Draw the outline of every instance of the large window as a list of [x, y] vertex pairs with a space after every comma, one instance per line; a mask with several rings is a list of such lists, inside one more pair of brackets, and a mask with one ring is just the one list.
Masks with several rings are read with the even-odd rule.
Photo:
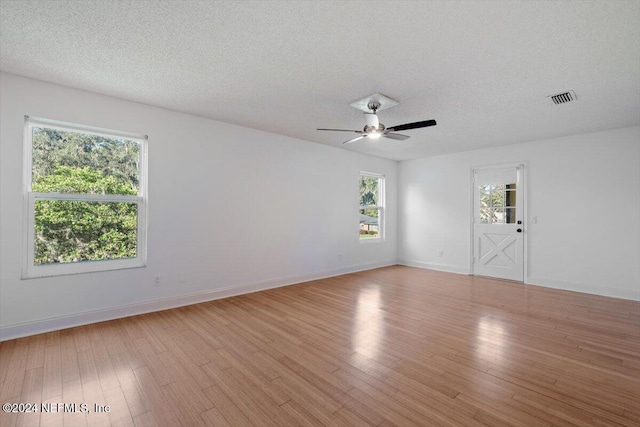
[[146, 137], [124, 133], [26, 117], [25, 122], [25, 168], [24, 181], [25, 221], [23, 267], [23, 278], [80, 273], [145, 266], [146, 259]]
[[384, 177], [381, 175], [363, 172], [361, 171], [359, 181], [359, 234], [361, 242], [370, 241], [379, 241], [383, 239], [384, 235]]

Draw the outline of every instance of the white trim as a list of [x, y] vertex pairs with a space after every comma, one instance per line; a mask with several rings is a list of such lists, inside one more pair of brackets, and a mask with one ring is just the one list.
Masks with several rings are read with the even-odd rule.
[[146, 266], [147, 260], [147, 240], [148, 218], [148, 167], [148, 137], [146, 136], [139, 142], [138, 181], [138, 197], [140, 197], [140, 201], [138, 204], [137, 243], [137, 255], [141, 262], [141, 266]]
[[35, 198], [31, 197], [28, 192], [26, 196], [27, 200], [27, 209], [24, 213], [27, 219], [27, 228], [23, 230], [24, 240], [26, 247], [26, 258], [23, 258], [22, 263], [23, 267], [22, 272], [22, 279], [36, 277], [38, 276], [32, 276], [35, 265]]
[[379, 237], [365, 238], [360, 238], [359, 236], [359, 243], [364, 244], [380, 243], [384, 241], [384, 240]]
[[[626, 299], [629, 300], [640, 301], [640, 290], [624, 290], [598, 285], [535, 277], [525, 278], [524, 285], [526, 286], [550, 288], [571, 292], [578, 292], [598, 296]], [[471, 270], [465, 267], [409, 260], [405, 260], [399, 259], [398, 265], [420, 268], [467, 275], [471, 275]], [[503, 279], [494, 279], [498, 281]]]
[[361, 176], [366, 176], [370, 177], [379, 178], [385, 179], [385, 175], [383, 174], [371, 172], [364, 171], [360, 171], [359, 174]]
[[22, 182], [23, 210], [22, 246], [21, 269], [21, 277], [26, 277], [28, 273], [29, 260], [34, 258], [29, 255], [33, 252], [33, 239], [30, 239], [33, 221], [30, 206], [30, 202], [29, 193], [31, 189], [32, 173], [32, 136], [30, 131], [29, 116], [24, 116], [23, 143], [23, 178]]
[[148, 301], [104, 309], [91, 311], [15, 324], [0, 327], [0, 341], [4, 341], [17, 338], [94, 323], [179, 307], [234, 296], [295, 284], [378, 268], [396, 265], [396, 260], [390, 261], [356, 265], [327, 271], [255, 282], [242, 285]]
[[522, 218], [524, 231], [523, 234], [523, 283], [526, 283], [528, 268], [528, 236], [529, 232], [528, 203], [528, 183], [527, 179], [528, 161], [522, 161], [516, 162], [489, 165], [475, 166], [470, 169], [471, 186], [470, 203], [470, 234], [471, 238], [470, 243], [470, 263], [469, 274], [474, 275], [474, 264], [475, 224], [475, 175], [477, 171], [498, 170], [502, 169], [515, 168], [521, 170], [521, 174], [517, 175], [522, 178], [522, 184], [518, 186], [521, 188], [522, 196], [522, 213], [516, 216]]
[[472, 167], [470, 170], [470, 189], [471, 187], [470, 196], [470, 207], [469, 211], [470, 215], [470, 232], [471, 240], [469, 250], [469, 274], [473, 276], [473, 270], [475, 262], [475, 243], [474, 238], [475, 240], [475, 171], [476, 169]]
[[72, 123], [36, 117], [25, 116], [25, 123], [27, 123], [33, 127], [43, 127], [55, 129], [63, 131], [74, 132], [79, 132], [109, 138], [119, 138], [136, 141], [140, 143], [147, 140], [148, 136], [116, 130], [107, 129], [93, 126], [88, 126]]
[[575, 292], [585, 293], [600, 296], [618, 298], [630, 300], [640, 301], [640, 290], [625, 290], [584, 283], [559, 280], [535, 277], [531, 277], [525, 281], [525, 285], [543, 287]]
[[440, 271], [461, 274], [468, 275], [472, 274], [469, 268], [461, 266], [447, 264], [433, 263], [426, 262], [414, 260], [402, 260], [398, 260], [398, 265], [402, 265], [407, 266]]
[[376, 178], [378, 179], [378, 205], [373, 206], [371, 205], [359, 205], [359, 209], [358, 212], [363, 209], [378, 209], [378, 237], [362, 239], [358, 233], [358, 239], [360, 243], [380, 243], [385, 241], [386, 228], [385, 219], [386, 191], [386, 180], [385, 175], [382, 174], [360, 171], [358, 178], [359, 183], [361, 176]]
[[523, 228], [523, 283], [526, 283], [528, 272], [528, 239], [531, 229], [531, 223], [528, 214], [528, 165], [528, 161], [521, 162], [523, 185], [522, 183], [523, 198], [522, 196], [523, 210], [522, 214]]
[[39, 192], [29, 192], [29, 197], [38, 200], [61, 200], [84, 201], [113, 202], [121, 202], [134, 203], [143, 202], [143, 197], [136, 195], [105, 194], [72, 193], [46, 192], [45, 193]]
[[[45, 119], [25, 116], [23, 142], [23, 238], [21, 278], [26, 279], [41, 277], [143, 267], [147, 265], [147, 233], [148, 213], [147, 204], [148, 136], [142, 135]], [[32, 192], [33, 130], [36, 126], [71, 132], [90, 134], [113, 139], [126, 139], [138, 143], [138, 195], [96, 194], [45, 192]], [[137, 203], [137, 236], [136, 258], [117, 259], [41, 265], [35, 265], [35, 245], [34, 241], [35, 219], [35, 200], [59, 200]]]
[[91, 260], [75, 262], [50, 264], [35, 265], [31, 267], [27, 274], [22, 276], [22, 279], [27, 279], [67, 275], [89, 273], [116, 270], [145, 267], [146, 265], [145, 261], [138, 257], [134, 258], [109, 259], [101, 260]]

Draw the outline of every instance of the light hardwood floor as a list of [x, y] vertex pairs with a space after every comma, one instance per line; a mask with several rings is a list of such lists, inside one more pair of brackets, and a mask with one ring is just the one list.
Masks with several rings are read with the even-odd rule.
[[0, 415], [0, 426], [43, 426], [108, 425], [131, 426], [386, 426], [545, 426], [556, 425], [597, 426], [640, 426], [640, 303], [506, 282], [399, 266], [393, 266], [175, 309], [14, 340], [0, 344], [0, 402], [79, 403], [110, 405], [110, 413], [61, 412]]

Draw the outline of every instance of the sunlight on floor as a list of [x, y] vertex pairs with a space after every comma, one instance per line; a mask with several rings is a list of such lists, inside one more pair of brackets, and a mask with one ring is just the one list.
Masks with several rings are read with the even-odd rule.
[[478, 323], [476, 340], [478, 345], [475, 350], [475, 355], [481, 359], [490, 360], [498, 360], [503, 361], [506, 356], [506, 352], [508, 344], [508, 335], [506, 327], [502, 320], [489, 316], [483, 316]]
[[354, 323], [353, 348], [357, 351], [372, 358], [376, 358], [384, 336], [384, 332], [383, 317], [381, 311], [381, 302], [380, 287], [362, 289], [358, 296]]

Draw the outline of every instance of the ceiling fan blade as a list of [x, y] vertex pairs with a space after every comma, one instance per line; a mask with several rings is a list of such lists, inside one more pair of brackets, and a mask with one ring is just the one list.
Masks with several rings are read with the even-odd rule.
[[316, 130], [323, 131], [335, 131], [352, 132], [361, 133], [364, 131], [355, 130], [337, 129], [317, 128], [319, 129]]
[[437, 125], [435, 120], [426, 120], [428, 121], [423, 121], [410, 123], [394, 126], [387, 128], [388, 131], [398, 131], [407, 130]]
[[401, 134], [393, 133], [386, 133], [381, 136], [391, 139], [398, 140], [405, 140], [409, 138], [410, 138], [410, 136]]
[[347, 141], [343, 142], [343, 144], [346, 144], [351, 143], [357, 141], [366, 137], [366, 135], [363, 135], [356, 137]]

